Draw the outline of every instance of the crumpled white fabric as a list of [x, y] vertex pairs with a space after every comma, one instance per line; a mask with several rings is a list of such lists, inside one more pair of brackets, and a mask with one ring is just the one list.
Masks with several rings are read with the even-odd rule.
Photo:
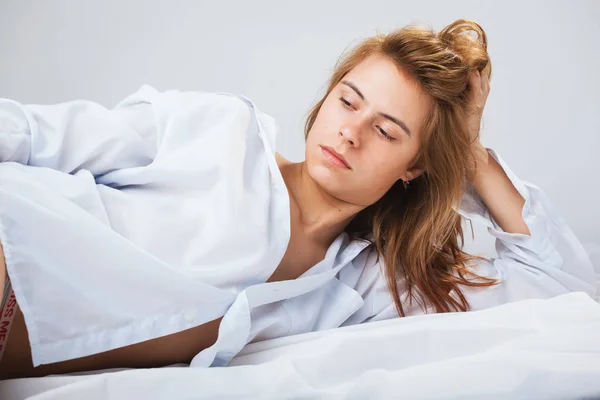
[[476, 312], [424, 315], [356, 325], [332, 330], [289, 336], [248, 345], [227, 367], [206, 369], [182, 368], [141, 369], [90, 375], [64, 376], [14, 380], [0, 382], [0, 395], [4, 400], [23, 399], [39, 400], [62, 399], [164, 399], [179, 398], [212, 399], [378, 399], [396, 398], [427, 399], [588, 399], [600, 397], [600, 305], [583, 293], [570, 293], [550, 299], [524, 300]]

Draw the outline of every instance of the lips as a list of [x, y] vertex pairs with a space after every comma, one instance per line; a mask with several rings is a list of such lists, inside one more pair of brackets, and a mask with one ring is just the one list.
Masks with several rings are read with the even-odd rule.
[[344, 157], [340, 154], [336, 152], [333, 148], [326, 146], [320, 146], [322, 150], [325, 154], [328, 159], [334, 164], [338, 166], [348, 168], [346, 169], [351, 169], [348, 163]]

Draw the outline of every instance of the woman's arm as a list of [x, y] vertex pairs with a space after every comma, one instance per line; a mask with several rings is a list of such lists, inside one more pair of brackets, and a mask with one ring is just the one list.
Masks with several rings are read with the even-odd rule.
[[[459, 213], [465, 219], [483, 223], [491, 235], [496, 238], [495, 248], [498, 255], [493, 261], [493, 267], [511, 290], [504, 299], [518, 298], [522, 295], [536, 296], [541, 293], [551, 293], [558, 294], [560, 290], [573, 291], [584, 291], [593, 296], [596, 290], [595, 277], [592, 264], [582, 244], [548, 197], [540, 188], [533, 184], [520, 179], [510, 168], [496, 151], [486, 148], [490, 160], [493, 160], [493, 168], [499, 167], [502, 171], [489, 173], [487, 180], [481, 179], [486, 188], [475, 188], [475, 184], [470, 184], [462, 197]], [[496, 181], [497, 187], [487, 188]], [[528, 288], [516, 289], [524, 285]]]
[[503, 169], [487, 151], [482, 145], [478, 143], [475, 150], [477, 157], [477, 163], [476, 172], [470, 183], [483, 201], [490, 212], [492, 216], [505, 233], [518, 233], [531, 236], [531, 232], [523, 218], [522, 213], [525, 200], [511, 182]]
[[469, 107], [470, 113], [468, 121], [468, 127], [472, 141], [472, 148], [475, 155], [474, 174], [469, 182], [475, 190], [495, 220], [505, 233], [519, 233], [531, 237], [531, 233], [522, 215], [525, 200], [520, 194], [502, 168], [494, 158], [489, 155], [487, 150], [480, 142], [480, 131], [482, 115], [490, 90], [489, 73], [482, 74], [478, 71], [474, 71], [470, 76], [469, 87]]

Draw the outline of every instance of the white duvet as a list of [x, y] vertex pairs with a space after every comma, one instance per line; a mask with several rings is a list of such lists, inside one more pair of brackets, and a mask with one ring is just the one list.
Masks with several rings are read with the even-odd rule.
[[3, 400], [20, 399], [246, 399], [321, 398], [334, 399], [401, 398], [438, 399], [530, 399], [600, 398], [600, 305], [585, 293], [575, 292], [544, 300], [523, 300], [476, 312], [426, 315], [381, 321], [286, 337], [249, 344], [225, 367], [204, 369], [180, 367], [140, 370], [127, 370], [72, 376], [52, 376], [43, 378], [0, 381], [0, 396]]

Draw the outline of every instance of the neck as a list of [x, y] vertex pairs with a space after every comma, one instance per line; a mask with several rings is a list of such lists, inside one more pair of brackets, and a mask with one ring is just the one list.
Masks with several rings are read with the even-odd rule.
[[306, 237], [313, 242], [328, 247], [337, 236], [341, 234], [357, 213], [365, 207], [345, 202], [326, 193], [308, 174], [305, 161], [288, 165], [283, 175], [289, 190], [292, 209], [292, 223], [297, 224], [297, 229]]

